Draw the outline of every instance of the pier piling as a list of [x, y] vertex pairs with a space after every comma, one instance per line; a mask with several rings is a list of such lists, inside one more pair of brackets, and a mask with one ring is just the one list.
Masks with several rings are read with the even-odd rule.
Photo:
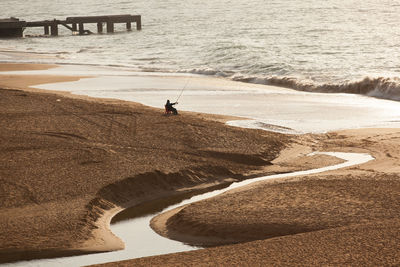
[[103, 33], [103, 23], [99, 22], [98, 24], [97, 22], [97, 32], [99, 33]]
[[142, 29], [141, 20], [141, 16], [139, 15], [137, 16], [138, 18], [136, 21], [137, 30], [141, 30]]
[[54, 21], [51, 25], [51, 35], [54, 36], [58, 36], [58, 25], [57, 21]]
[[79, 23], [79, 34], [82, 35], [84, 34], [84, 24], [83, 23]]
[[107, 33], [113, 33], [114, 31], [114, 23], [112, 22], [107, 22]]

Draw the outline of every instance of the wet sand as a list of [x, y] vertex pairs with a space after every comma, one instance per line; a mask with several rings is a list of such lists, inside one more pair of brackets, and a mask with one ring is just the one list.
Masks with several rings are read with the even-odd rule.
[[66, 80], [76, 80], [81, 77], [22, 75], [4, 75], [0, 81], [0, 113], [2, 124], [0, 131], [1, 140], [0, 159], [1, 194], [0, 219], [0, 263], [26, 259], [71, 255], [100, 251], [109, 251], [123, 248], [123, 243], [109, 231], [109, 220], [116, 213], [127, 206], [165, 197], [197, 190], [276, 171], [271, 163], [285, 146], [291, 143], [291, 138], [282, 134], [228, 127], [219, 121], [223, 117], [184, 112], [181, 116], [164, 116], [162, 109], [149, 108], [135, 103], [106, 99], [95, 99], [62, 93], [48, 92], [27, 88], [28, 85]]

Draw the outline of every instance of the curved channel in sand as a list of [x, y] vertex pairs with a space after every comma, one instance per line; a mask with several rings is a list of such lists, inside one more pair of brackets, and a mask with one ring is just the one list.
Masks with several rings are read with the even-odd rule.
[[187, 251], [196, 249], [196, 248], [177, 241], [171, 240], [155, 233], [150, 227], [150, 223], [153, 218], [173, 209], [178, 209], [183, 206], [221, 194], [229, 190], [245, 186], [256, 182], [289, 177], [314, 174], [338, 169], [356, 165], [362, 164], [374, 159], [371, 155], [367, 154], [353, 153], [327, 152], [317, 152], [312, 154], [322, 154], [336, 157], [345, 160], [345, 162], [330, 166], [314, 169], [283, 174], [265, 176], [234, 183], [226, 188], [198, 195], [166, 208], [162, 211], [145, 217], [137, 218], [115, 224], [111, 226], [112, 231], [117, 235], [123, 239], [126, 244], [126, 253], [130, 256], [126, 258], [136, 258], [163, 254], [177, 252]]
[[[253, 183], [275, 179], [314, 174], [361, 164], [374, 159], [371, 155], [367, 154], [354, 153], [332, 152], [315, 152], [308, 155], [309, 156], [319, 154], [333, 156], [345, 160], [345, 162], [338, 164], [325, 167], [308, 170], [282, 174], [271, 175], [245, 180], [240, 182], [232, 183], [229, 187], [195, 196], [190, 199], [182, 201], [181, 203], [166, 208], [152, 219], [150, 224], [156, 232], [167, 237], [172, 237], [166, 235], [167, 230], [165, 227], [166, 220], [180, 210], [184, 206], [198, 201], [207, 199], [237, 188], [241, 188]], [[191, 237], [187, 239], [188, 243], [192, 239], [197, 237]], [[182, 236], [178, 232], [178, 236]], [[186, 239], [184, 236], [183, 241]]]
[[178, 241], [169, 239], [157, 234], [150, 226], [150, 222], [154, 217], [185, 205], [216, 196], [229, 190], [237, 188], [261, 181], [297, 176], [314, 174], [362, 164], [374, 159], [371, 155], [367, 154], [355, 153], [327, 152], [317, 152], [312, 154], [322, 154], [336, 157], [345, 160], [345, 162], [330, 166], [304, 171], [300, 171], [289, 173], [265, 176], [234, 183], [226, 188], [198, 195], [183, 201], [181, 203], [167, 207], [162, 211], [154, 214], [119, 222], [115, 224], [111, 225], [111, 230], [124, 241], [126, 246], [125, 250], [103, 253], [69, 257], [28, 261], [25, 261], [9, 264], [9, 266], [78, 266], [95, 264], [156, 255], [193, 250], [198, 248], [190, 246]]
[[251, 184], [256, 182], [297, 176], [314, 174], [338, 169], [356, 165], [362, 164], [374, 159], [371, 155], [367, 154], [355, 153], [327, 152], [316, 152], [309, 155], [322, 154], [332, 156], [345, 160], [345, 162], [338, 164], [320, 168], [303, 171], [259, 177], [231, 184], [229, 187], [198, 195], [174, 205], [165, 208], [163, 211], [143, 217], [136, 218], [111, 225], [111, 230], [124, 241], [126, 245], [126, 249], [120, 253], [128, 255], [122, 259], [136, 258], [186, 251], [197, 249], [196, 247], [190, 246], [178, 241], [172, 240], [157, 234], [150, 228], [150, 223], [153, 218], [173, 209], [178, 209], [183, 206], [221, 194], [229, 190], [234, 189]]

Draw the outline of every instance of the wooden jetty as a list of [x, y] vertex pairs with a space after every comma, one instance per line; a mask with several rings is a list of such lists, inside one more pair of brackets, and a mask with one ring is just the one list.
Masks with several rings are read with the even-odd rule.
[[90, 16], [68, 17], [64, 20], [56, 20], [58, 19], [31, 22], [21, 21], [15, 18], [5, 19], [0, 19], [0, 37], [23, 37], [23, 32], [25, 28], [34, 27], [43, 27], [45, 35], [59, 36], [58, 26], [61, 25], [75, 33], [79, 33], [77, 34], [82, 35], [93, 33], [90, 31], [85, 29], [85, 24], [97, 24], [97, 33], [103, 33], [103, 25], [106, 25], [106, 30], [108, 34], [114, 32], [114, 25], [118, 23], [125, 23], [128, 31], [132, 30], [132, 23], [136, 23], [136, 29], [141, 30], [141, 15], [127, 15], [116, 15], [94, 16]]

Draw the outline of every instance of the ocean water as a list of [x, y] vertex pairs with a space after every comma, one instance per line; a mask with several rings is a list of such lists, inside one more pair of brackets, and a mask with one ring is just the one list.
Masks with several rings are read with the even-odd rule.
[[[0, 56], [0, 61], [48, 62], [123, 66], [133, 68], [139, 71], [180, 72], [220, 76], [239, 81], [275, 85], [308, 91], [357, 93], [396, 100], [400, 99], [399, 87], [400, 56], [398, 52], [400, 44], [400, 5], [396, 1], [380, 0], [329, 0], [325, 1], [309, 0], [225, 0], [215, 1], [139, 0], [135, 1], [119, 0], [56, 1], [52, 0], [36, 0], [27, 2], [22, 0], [1, 0], [0, 5], [0, 17], [17, 17], [28, 21], [48, 19], [63, 19], [68, 16], [118, 14], [142, 14], [142, 31], [125, 32], [123, 24], [117, 27], [118, 33], [86, 36], [72, 36], [68, 30], [60, 28], [61, 37], [36, 37], [43, 33], [43, 29], [26, 29], [26, 37], [21, 39], [0, 39], [0, 51], [22, 51], [42, 54], [35, 57], [30, 56], [14, 57], [6, 53]], [[87, 27], [95, 33], [95, 24]]]

